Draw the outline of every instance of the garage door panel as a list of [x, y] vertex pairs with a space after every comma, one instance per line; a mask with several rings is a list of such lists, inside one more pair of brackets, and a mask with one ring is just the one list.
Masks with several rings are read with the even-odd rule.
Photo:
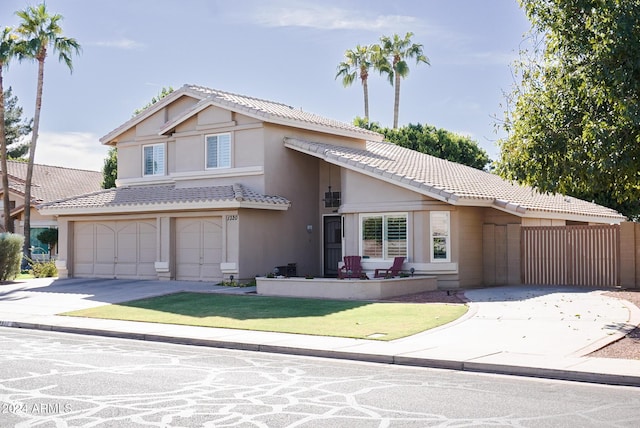
[[218, 279], [222, 278], [222, 273], [220, 268], [220, 264], [215, 265], [209, 264], [204, 264], [202, 267], [201, 272], [202, 272], [201, 276], [203, 280], [210, 279]]
[[92, 263], [79, 263], [74, 265], [74, 276], [79, 277], [93, 276], [94, 272], [94, 264]]
[[139, 223], [139, 245], [138, 260], [142, 265], [141, 267], [143, 271], [147, 272], [149, 267], [148, 264], [150, 264], [155, 276], [155, 269], [154, 264], [156, 260], [156, 225], [149, 223]]
[[74, 245], [75, 251], [75, 260], [78, 265], [84, 266], [83, 273], [87, 273], [87, 269], [91, 269], [89, 273], [92, 272], [92, 266], [94, 262], [94, 229], [93, 224], [80, 224], [75, 231], [75, 241]]
[[117, 247], [118, 263], [135, 263], [137, 260], [138, 244], [137, 223], [126, 223], [119, 226], [117, 234]]
[[[113, 264], [115, 260], [115, 230], [108, 225], [98, 223], [95, 227], [95, 263], [102, 265], [108, 264], [109, 265]], [[103, 265], [102, 269], [104, 269]]]

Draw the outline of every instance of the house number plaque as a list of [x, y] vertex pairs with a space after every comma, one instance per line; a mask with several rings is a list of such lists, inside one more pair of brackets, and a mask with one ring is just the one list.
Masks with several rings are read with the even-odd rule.
[[227, 215], [226, 217], [226, 221], [237, 221], [238, 219], [238, 215]]

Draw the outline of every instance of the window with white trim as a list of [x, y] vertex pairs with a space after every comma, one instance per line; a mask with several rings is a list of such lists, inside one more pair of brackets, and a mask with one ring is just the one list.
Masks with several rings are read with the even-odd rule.
[[361, 214], [361, 239], [360, 241], [361, 255], [366, 256], [372, 259], [392, 259], [397, 256], [407, 256], [407, 214], [400, 213], [388, 214]]
[[153, 145], [149, 145], [143, 146], [143, 166], [144, 176], [161, 175], [165, 174], [165, 144], [155, 144]]
[[231, 167], [231, 135], [228, 133], [222, 134], [210, 135], [206, 136], [206, 168], [227, 168]]
[[431, 258], [432, 262], [450, 262], [450, 213], [447, 211], [432, 211], [430, 214], [430, 228]]

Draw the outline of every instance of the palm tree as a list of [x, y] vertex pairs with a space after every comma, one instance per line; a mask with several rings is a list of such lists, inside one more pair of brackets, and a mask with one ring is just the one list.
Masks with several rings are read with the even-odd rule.
[[338, 71], [335, 78], [342, 77], [342, 82], [344, 87], [348, 87], [359, 77], [363, 86], [364, 98], [365, 119], [369, 120], [368, 87], [368, 80], [369, 70], [372, 66], [371, 59], [371, 47], [357, 45], [355, 49], [346, 51], [345, 56], [346, 60], [342, 62], [338, 65]]
[[409, 68], [406, 60], [410, 58], [415, 58], [417, 65], [421, 62], [430, 65], [429, 59], [423, 53], [423, 44], [412, 43], [411, 39], [413, 32], [407, 32], [404, 38], [400, 38], [396, 33], [392, 37], [382, 36], [380, 39], [381, 44], [374, 47], [374, 58], [375, 68], [382, 74], [387, 74], [390, 83], [395, 86], [394, 113], [394, 119], [393, 128], [397, 130], [398, 124], [400, 93], [400, 86], [401, 78], [405, 78], [409, 73]]
[[3, 210], [4, 222], [3, 227], [6, 232], [13, 232], [13, 223], [10, 217], [9, 187], [7, 165], [7, 142], [5, 136], [5, 112], [4, 105], [3, 70], [8, 64], [11, 59], [15, 54], [14, 48], [15, 46], [15, 35], [11, 33], [11, 28], [5, 27], [0, 34], [0, 127], [0, 167], [2, 171]]
[[36, 100], [31, 142], [29, 152], [27, 175], [25, 185], [24, 229], [25, 241], [24, 253], [29, 258], [31, 257], [30, 246], [30, 230], [31, 186], [35, 154], [38, 135], [42, 101], [44, 66], [49, 48], [58, 53], [59, 61], [63, 61], [72, 72], [73, 70], [71, 57], [73, 53], [80, 54], [80, 46], [76, 40], [62, 36], [62, 29], [59, 22], [64, 18], [58, 14], [49, 14], [44, 3], [36, 6], [30, 6], [23, 10], [15, 13], [22, 20], [16, 30], [23, 38], [18, 44], [17, 53], [19, 59], [32, 59], [38, 62], [38, 74]]

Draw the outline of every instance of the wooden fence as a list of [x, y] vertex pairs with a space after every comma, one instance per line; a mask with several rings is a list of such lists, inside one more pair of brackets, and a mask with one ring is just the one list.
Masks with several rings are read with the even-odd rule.
[[609, 286], [620, 285], [620, 225], [599, 225], [595, 226], [569, 226], [521, 227], [521, 275], [523, 284], [583, 285], [598, 286]]

